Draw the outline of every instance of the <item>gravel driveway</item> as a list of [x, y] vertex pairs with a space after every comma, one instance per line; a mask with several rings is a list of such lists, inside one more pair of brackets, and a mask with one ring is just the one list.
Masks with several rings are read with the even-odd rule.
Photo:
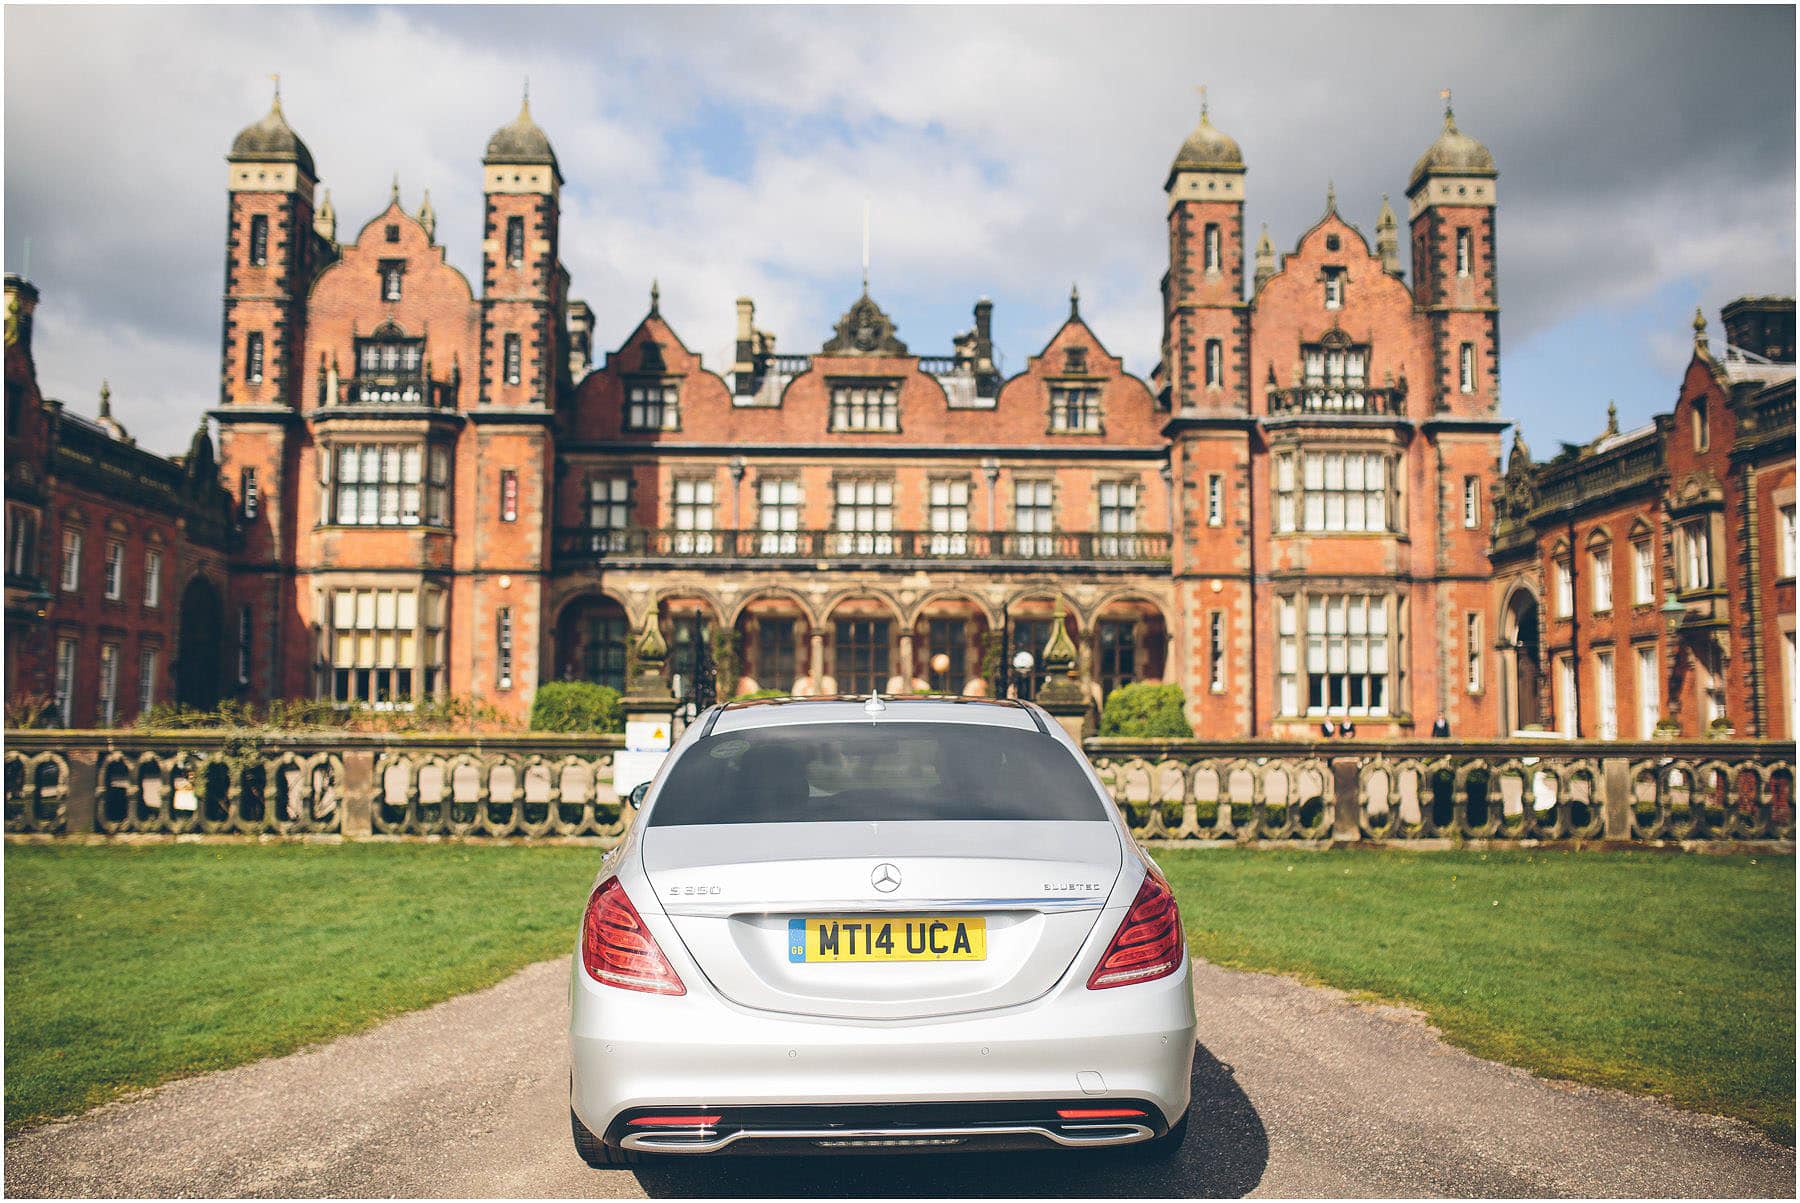
[[1450, 1048], [1408, 1012], [1353, 1004], [1339, 994], [1276, 977], [1196, 966], [1200, 1045], [1195, 1066], [1195, 1122], [1179, 1159], [1148, 1169], [1113, 1155], [915, 1156], [829, 1160], [753, 1159], [610, 1171], [590, 1171], [573, 1154], [566, 1117], [566, 961], [536, 964], [497, 986], [303, 1053], [179, 1082], [6, 1141], [4, 1188], [10, 1196], [601, 1196], [1356, 1196], [1794, 1196], [1795, 1155], [1741, 1124], [1607, 1091], [1547, 1082]]

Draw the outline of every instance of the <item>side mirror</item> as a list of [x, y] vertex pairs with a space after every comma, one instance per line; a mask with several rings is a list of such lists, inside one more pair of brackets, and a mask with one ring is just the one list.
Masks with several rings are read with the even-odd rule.
[[643, 782], [631, 790], [627, 798], [627, 802], [631, 809], [636, 810], [640, 808], [650, 788], [650, 782]]

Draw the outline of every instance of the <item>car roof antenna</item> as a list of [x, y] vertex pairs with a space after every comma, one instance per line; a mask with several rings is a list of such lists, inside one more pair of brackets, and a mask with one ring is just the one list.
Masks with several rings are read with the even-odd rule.
[[863, 708], [866, 714], [874, 716], [884, 713], [886, 708], [879, 695], [878, 688], [872, 688], [871, 694], [865, 703]]

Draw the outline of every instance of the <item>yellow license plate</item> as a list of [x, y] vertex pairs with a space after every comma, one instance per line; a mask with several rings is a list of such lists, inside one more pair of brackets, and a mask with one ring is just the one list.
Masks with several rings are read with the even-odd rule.
[[976, 917], [903, 916], [859, 919], [837, 918], [790, 919], [788, 955], [790, 963], [843, 962], [985, 961], [986, 947], [985, 918]]

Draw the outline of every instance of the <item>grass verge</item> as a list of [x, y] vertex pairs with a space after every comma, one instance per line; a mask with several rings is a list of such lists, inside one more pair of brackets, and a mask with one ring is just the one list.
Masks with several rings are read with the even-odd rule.
[[285, 1053], [499, 981], [523, 966], [571, 950], [584, 898], [601, 853], [586, 848], [449, 845], [173, 845], [99, 846], [8, 845], [5, 850], [5, 1130], [95, 1106], [128, 1090]]
[[1682, 1106], [1746, 1119], [1785, 1145], [1795, 1143], [1795, 859], [1791, 856], [1680, 855], [1648, 852], [1516, 852], [1157, 850], [1154, 854], [1177, 891], [1192, 951], [1216, 964], [1282, 973], [1422, 1009], [1450, 1041], [1476, 1054], [1550, 1076], [1657, 1096]]

